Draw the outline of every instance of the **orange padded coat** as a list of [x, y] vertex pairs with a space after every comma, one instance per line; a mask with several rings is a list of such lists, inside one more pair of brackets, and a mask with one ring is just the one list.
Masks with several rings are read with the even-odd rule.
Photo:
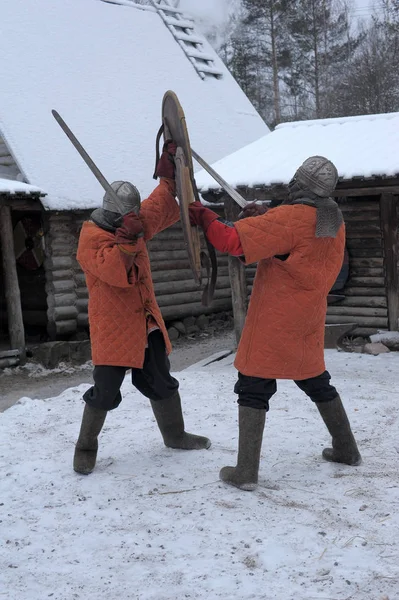
[[138, 368], [142, 368], [147, 340], [147, 320], [150, 315], [162, 332], [165, 340], [167, 352], [171, 351], [171, 346], [160, 310], [156, 301], [151, 275], [149, 258], [145, 242], [161, 231], [179, 220], [179, 209], [174, 196], [174, 184], [171, 180], [161, 179], [160, 183], [148, 199], [141, 203], [140, 216], [144, 230], [144, 238], [140, 238], [136, 243], [125, 247], [129, 253], [134, 252], [133, 267], [128, 278], [124, 254], [115, 242], [114, 234], [103, 230], [92, 222], [84, 222], [80, 236], [77, 258], [85, 274], [89, 295], [89, 320], [93, 365], [111, 365]]
[[[235, 360], [235, 367], [245, 375], [264, 378], [301, 380], [317, 376], [325, 370], [324, 355], [324, 331], [327, 306], [327, 296], [337, 277], [343, 262], [345, 239], [345, 226], [341, 226], [336, 238], [315, 238], [316, 210], [312, 206], [298, 205], [285, 205], [269, 210], [265, 215], [244, 219], [235, 223], [244, 252], [246, 264], [259, 262], [256, 274], [245, 324]], [[279, 260], [275, 255], [289, 255], [288, 260]]]

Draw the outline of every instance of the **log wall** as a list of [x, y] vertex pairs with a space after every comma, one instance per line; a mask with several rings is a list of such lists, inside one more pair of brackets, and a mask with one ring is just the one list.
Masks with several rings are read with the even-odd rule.
[[78, 218], [75, 212], [69, 211], [62, 212], [51, 212], [48, 216], [45, 251], [46, 257], [44, 265], [46, 273], [47, 313], [47, 329], [50, 339], [54, 340], [64, 336], [69, 336], [77, 331], [78, 325], [78, 312], [76, 286], [76, 276], [80, 270], [76, 257], [78, 234]]
[[328, 307], [327, 318], [327, 324], [347, 323], [358, 323], [358, 328], [354, 331], [354, 335], [369, 335], [380, 329], [388, 329], [387, 293], [384, 266], [383, 238], [380, 217], [380, 196], [375, 196], [367, 199], [350, 198], [342, 200], [339, 204], [344, 216], [346, 227], [346, 241], [349, 254], [349, 277], [343, 292], [345, 298], [342, 302]]

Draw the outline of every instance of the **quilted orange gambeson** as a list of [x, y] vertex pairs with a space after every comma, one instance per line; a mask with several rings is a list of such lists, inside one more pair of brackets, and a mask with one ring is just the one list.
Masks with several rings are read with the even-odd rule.
[[151, 239], [154, 235], [178, 221], [180, 217], [178, 205], [174, 197], [174, 184], [171, 180], [161, 179], [159, 185], [149, 197], [141, 203], [140, 216], [144, 230], [144, 238], [140, 238], [136, 243], [124, 246], [129, 253], [134, 252], [133, 267], [128, 278], [125, 262], [126, 257], [115, 242], [114, 234], [103, 230], [92, 222], [84, 222], [80, 236], [77, 258], [86, 276], [86, 281], [89, 293], [89, 322], [93, 364], [142, 368], [147, 340], [147, 318], [150, 314], [162, 332], [165, 340], [167, 352], [171, 351], [171, 346], [160, 310], [156, 301], [151, 275], [150, 262], [145, 242]]
[[[245, 375], [263, 378], [301, 380], [317, 376], [325, 370], [324, 355], [324, 332], [328, 293], [333, 285], [342, 266], [345, 242], [345, 226], [341, 226], [336, 238], [315, 238], [316, 210], [312, 206], [299, 205], [283, 205], [268, 211], [265, 215], [244, 219], [235, 223], [244, 252], [246, 264], [259, 262], [257, 269], [245, 324], [235, 360], [235, 367]], [[289, 254], [288, 260], [282, 261], [274, 256]]]

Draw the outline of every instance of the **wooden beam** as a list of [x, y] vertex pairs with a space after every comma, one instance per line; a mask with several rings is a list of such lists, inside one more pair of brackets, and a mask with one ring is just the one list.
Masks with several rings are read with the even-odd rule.
[[388, 304], [388, 324], [391, 331], [399, 331], [399, 301], [398, 250], [398, 229], [399, 197], [391, 194], [382, 194], [380, 204], [381, 225], [383, 236], [385, 272]]
[[[228, 261], [230, 281], [232, 296], [232, 304], [236, 339], [238, 344], [240, 340], [245, 321], [247, 310], [247, 289], [245, 267], [243, 263], [236, 257], [229, 256]], [[233, 222], [237, 220], [237, 217], [241, 209], [231, 197], [225, 197], [224, 203], [226, 219]]]
[[14, 194], [16, 195], [5, 194], [0, 192], [0, 206], [8, 206], [14, 210], [39, 211], [44, 211], [43, 206], [39, 199], [39, 194], [35, 197], [30, 196], [22, 194], [20, 195]]
[[2, 253], [3, 273], [9, 333], [11, 346], [11, 349], [19, 350], [20, 365], [24, 363], [26, 357], [25, 336], [22, 312], [21, 301], [14, 248], [13, 232], [11, 214], [11, 209], [6, 206], [0, 206], [0, 241]]

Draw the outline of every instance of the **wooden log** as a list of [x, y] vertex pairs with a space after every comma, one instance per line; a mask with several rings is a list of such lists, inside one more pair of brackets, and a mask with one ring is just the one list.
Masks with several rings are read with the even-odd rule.
[[75, 293], [68, 293], [62, 294], [48, 294], [47, 299], [47, 303], [49, 308], [59, 307], [72, 308], [76, 300], [76, 296]]
[[348, 211], [342, 210], [345, 222], [347, 225], [356, 222], [363, 222], [366, 220], [369, 222], [375, 222], [379, 223], [380, 219], [379, 214], [379, 210], [373, 211], [374, 212], [368, 211], [366, 217], [364, 211]]
[[359, 200], [349, 201], [348, 203], [340, 202], [339, 205], [345, 217], [345, 212], [352, 212], [361, 211], [359, 212], [368, 211], [379, 211], [380, 210], [378, 198], [375, 200]]
[[360, 267], [355, 267], [351, 266], [350, 269], [350, 276], [353, 277], [380, 277], [378, 278], [384, 277], [384, 269], [381, 267], [376, 268]]
[[[162, 261], [158, 260], [151, 260], [151, 271], [153, 272], [158, 271], [162, 271], [166, 272], [170, 270], [175, 270], [182, 269], [187, 270], [189, 265], [187, 259], [175, 260], [169, 260], [168, 256], [167, 259]], [[224, 260], [224, 256], [220, 262], [218, 256], [218, 265], [227, 266], [227, 256]]]
[[377, 235], [374, 231], [367, 229], [361, 231], [357, 230], [351, 230], [347, 233], [347, 237], [350, 238], [359, 238], [363, 239], [370, 238], [374, 239], [378, 234]]
[[363, 287], [367, 286], [372, 287], [384, 287], [385, 281], [384, 277], [350, 277], [347, 282], [347, 287]]
[[346, 241], [346, 245], [348, 249], [365, 248], [373, 248], [378, 249], [382, 248], [382, 237], [369, 238], [365, 239], [357, 238], [352, 238], [347, 236]]
[[381, 257], [376, 258], [354, 257], [350, 256], [350, 267], [371, 267], [369, 268], [384, 267], [384, 259]]
[[79, 299], [88, 298], [88, 289], [85, 287], [75, 288], [75, 291], [76, 297], [79, 301]]
[[75, 283], [73, 279], [60, 279], [62, 280], [57, 280], [50, 282], [46, 284], [46, 292], [53, 294], [57, 294], [74, 291], [75, 289]]
[[370, 307], [371, 308], [387, 308], [387, 301], [386, 297], [382, 296], [373, 297], [367, 296], [347, 296], [344, 300], [340, 301], [338, 306], [336, 307], [345, 306]]
[[19, 355], [19, 351], [18, 349], [14, 349], [12, 350], [0, 351], [0, 358], [18, 357]]
[[358, 258], [370, 258], [370, 259], [383, 257], [383, 253], [382, 248], [380, 249], [372, 248], [368, 248], [362, 247], [364, 248], [360, 248], [352, 249], [350, 252], [351, 257]]
[[0, 368], [7, 368], [19, 365], [20, 363], [20, 359], [18, 358], [2, 358], [4, 359], [0, 359]]
[[[58, 307], [54, 307], [54, 309], [48, 311], [49, 320], [57, 322], [57, 321], [72, 320], [76, 320], [78, 312], [76, 306], [60, 306]], [[50, 316], [49, 313], [50, 312]]]
[[77, 329], [77, 320], [75, 319], [69, 319], [71, 320], [66, 320], [56, 321], [55, 323], [56, 331], [56, 335], [62, 335], [74, 333]]
[[216, 313], [220, 311], [231, 310], [232, 304], [231, 297], [220, 299], [214, 299], [211, 306], [207, 307], [203, 306], [200, 301], [196, 302], [186, 303], [184, 305], [166, 306], [162, 307], [161, 311], [164, 319], [167, 320], [182, 318], [186, 316], [196, 316], [202, 314], [207, 314]]
[[76, 332], [77, 328], [77, 319], [69, 319], [55, 322], [49, 322], [47, 328], [49, 336], [52, 340], [55, 340], [57, 336], [66, 335], [70, 335]]
[[399, 258], [398, 229], [399, 197], [388, 194], [382, 194], [380, 202], [381, 208], [381, 226], [383, 230], [383, 236], [385, 260], [386, 283], [388, 303], [388, 326], [391, 331], [399, 331], [399, 285], [398, 262]]
[[78, 287], [86, 287], [86, 278], [84, 273], [80, 270], [74, 274], [74, 279], [77, 286]]
[[327, 314], [326, 319], [326, 323], [329, 324], [350, 323], [357, 322], [359, 326], [364, 327], [386, 328], [388, 323], [388, 319], [381, 317], [370, 317], [362, 316], [356, 317], [348, 315], [333, 315]]
[[88, 315], [88, 313], [79, 313], [77, 319], [77, 325], [79, 329], [83, 328], [87, 328], [89, 324]]
[[387, 308], [358, 307], [360, 306], [341, 306], [332, 305], [328, 307], [328, 315], [342, 315], [356, 317], [374, 317], [372, 316], [381, 317], [387, 317]]
[[[234, 321], [234, 325], [237, 344], [239, 343], [246, 318], [247, 308], [247, 299], [248, 295], [245, 268], [244, 264], [236, 257], [229, 256], [228, 261], [233, 313]], [[236, 221], [241, 210], [231, 197], [224, 197], [224, 207], [226, 219], [232, 222]]]
[[[157, 302], [160, 307], [185, 305], [190, 303], [201, 302], [202, 292], [200, 289], [196, 292], [190, 292], [162, 295], [157, 296]], [[215, 299], [230, 298], [231, 300], [231, 289], [222, 289], [220, 290], [216, 290], [214, 296]]]
[[20, 290], [19, 286], [15, 255], [11, 210], [9, 206], [0, 206], [0, 244], [2, 256], [5, 298], [7, 307], [8, 327], [11, 346], [19, 350], [20, 354], [20, 363], [24, 364], [26, 358], [25, 339], [25, 335], [22, 311]]
[[[184, 260], [187, 256], [186, 250], [182, 249], [180, 250], [174, 250], [167, 253], [167, 257], [164, 251], [149, 251], [150, 259], [155, 262], [160, 262], [174, 260], [172, 259], [179, 260]], [[188, 258], [187, 261], [188, 263]]]
[[[157, 271], [152, 274], [152, 279], [154, 284], [162, 282], [176, 282], [176, 286], [182, 281], [192, 279], [192, 274], [191, 270], [179, 269], [181, 270], [175, 270]], [[227, 265], [221, 267], [218, 261], [218, 278], [228, 276], [228, 269]], [[206, 271], [207, 270], [203, 269], [203, 277], [207, 276], [206, 275]]]
[[347, 222], [346, 227], [346, 235], [354, 238], [354, 233], [362, 233], [370, 235], [377, 238], [381, 237], [381, 228], [379, 222], [373, 222], [375, 221], [370, 222], [366, 222], [358, 221], [351, 221]]
[[73, 270], [71, 269], [64, 269], [66, 270], [48, 271], [46, 273], [46, 278], [48, 281], [63, 280], [73, 280], [74, 276]]
[[77, 310], [79, 314], [82, 313], [87, 313], [88, 309], [88, 297], [84, 298], [81, 298], [77, 300], [75, 305]]
[[344, 296], [363, 296], [372, 297], [381, 296], [386, 297], [386, 291], [384, 287], [345, 287], [344, 292]]
[[73, 256], [64, 256], [60, 257], [56, 256], [53, 256], [46, 259], [44, 263], [45, 269], [50, 271], [65, 270], [70, 270], [73, 266]]
[[[157, 296], [171, 294], [187, 292], [192, 292], [201, 291], [201, 288], [193, 281], [187, 280], [183, 280], [178, 282], [160, 282], [154, 283], [154, 289]], [[230, 289], [230, 280], [229, 276], [221, 277], [218, 276], [216, 287], [216, 289]]]

